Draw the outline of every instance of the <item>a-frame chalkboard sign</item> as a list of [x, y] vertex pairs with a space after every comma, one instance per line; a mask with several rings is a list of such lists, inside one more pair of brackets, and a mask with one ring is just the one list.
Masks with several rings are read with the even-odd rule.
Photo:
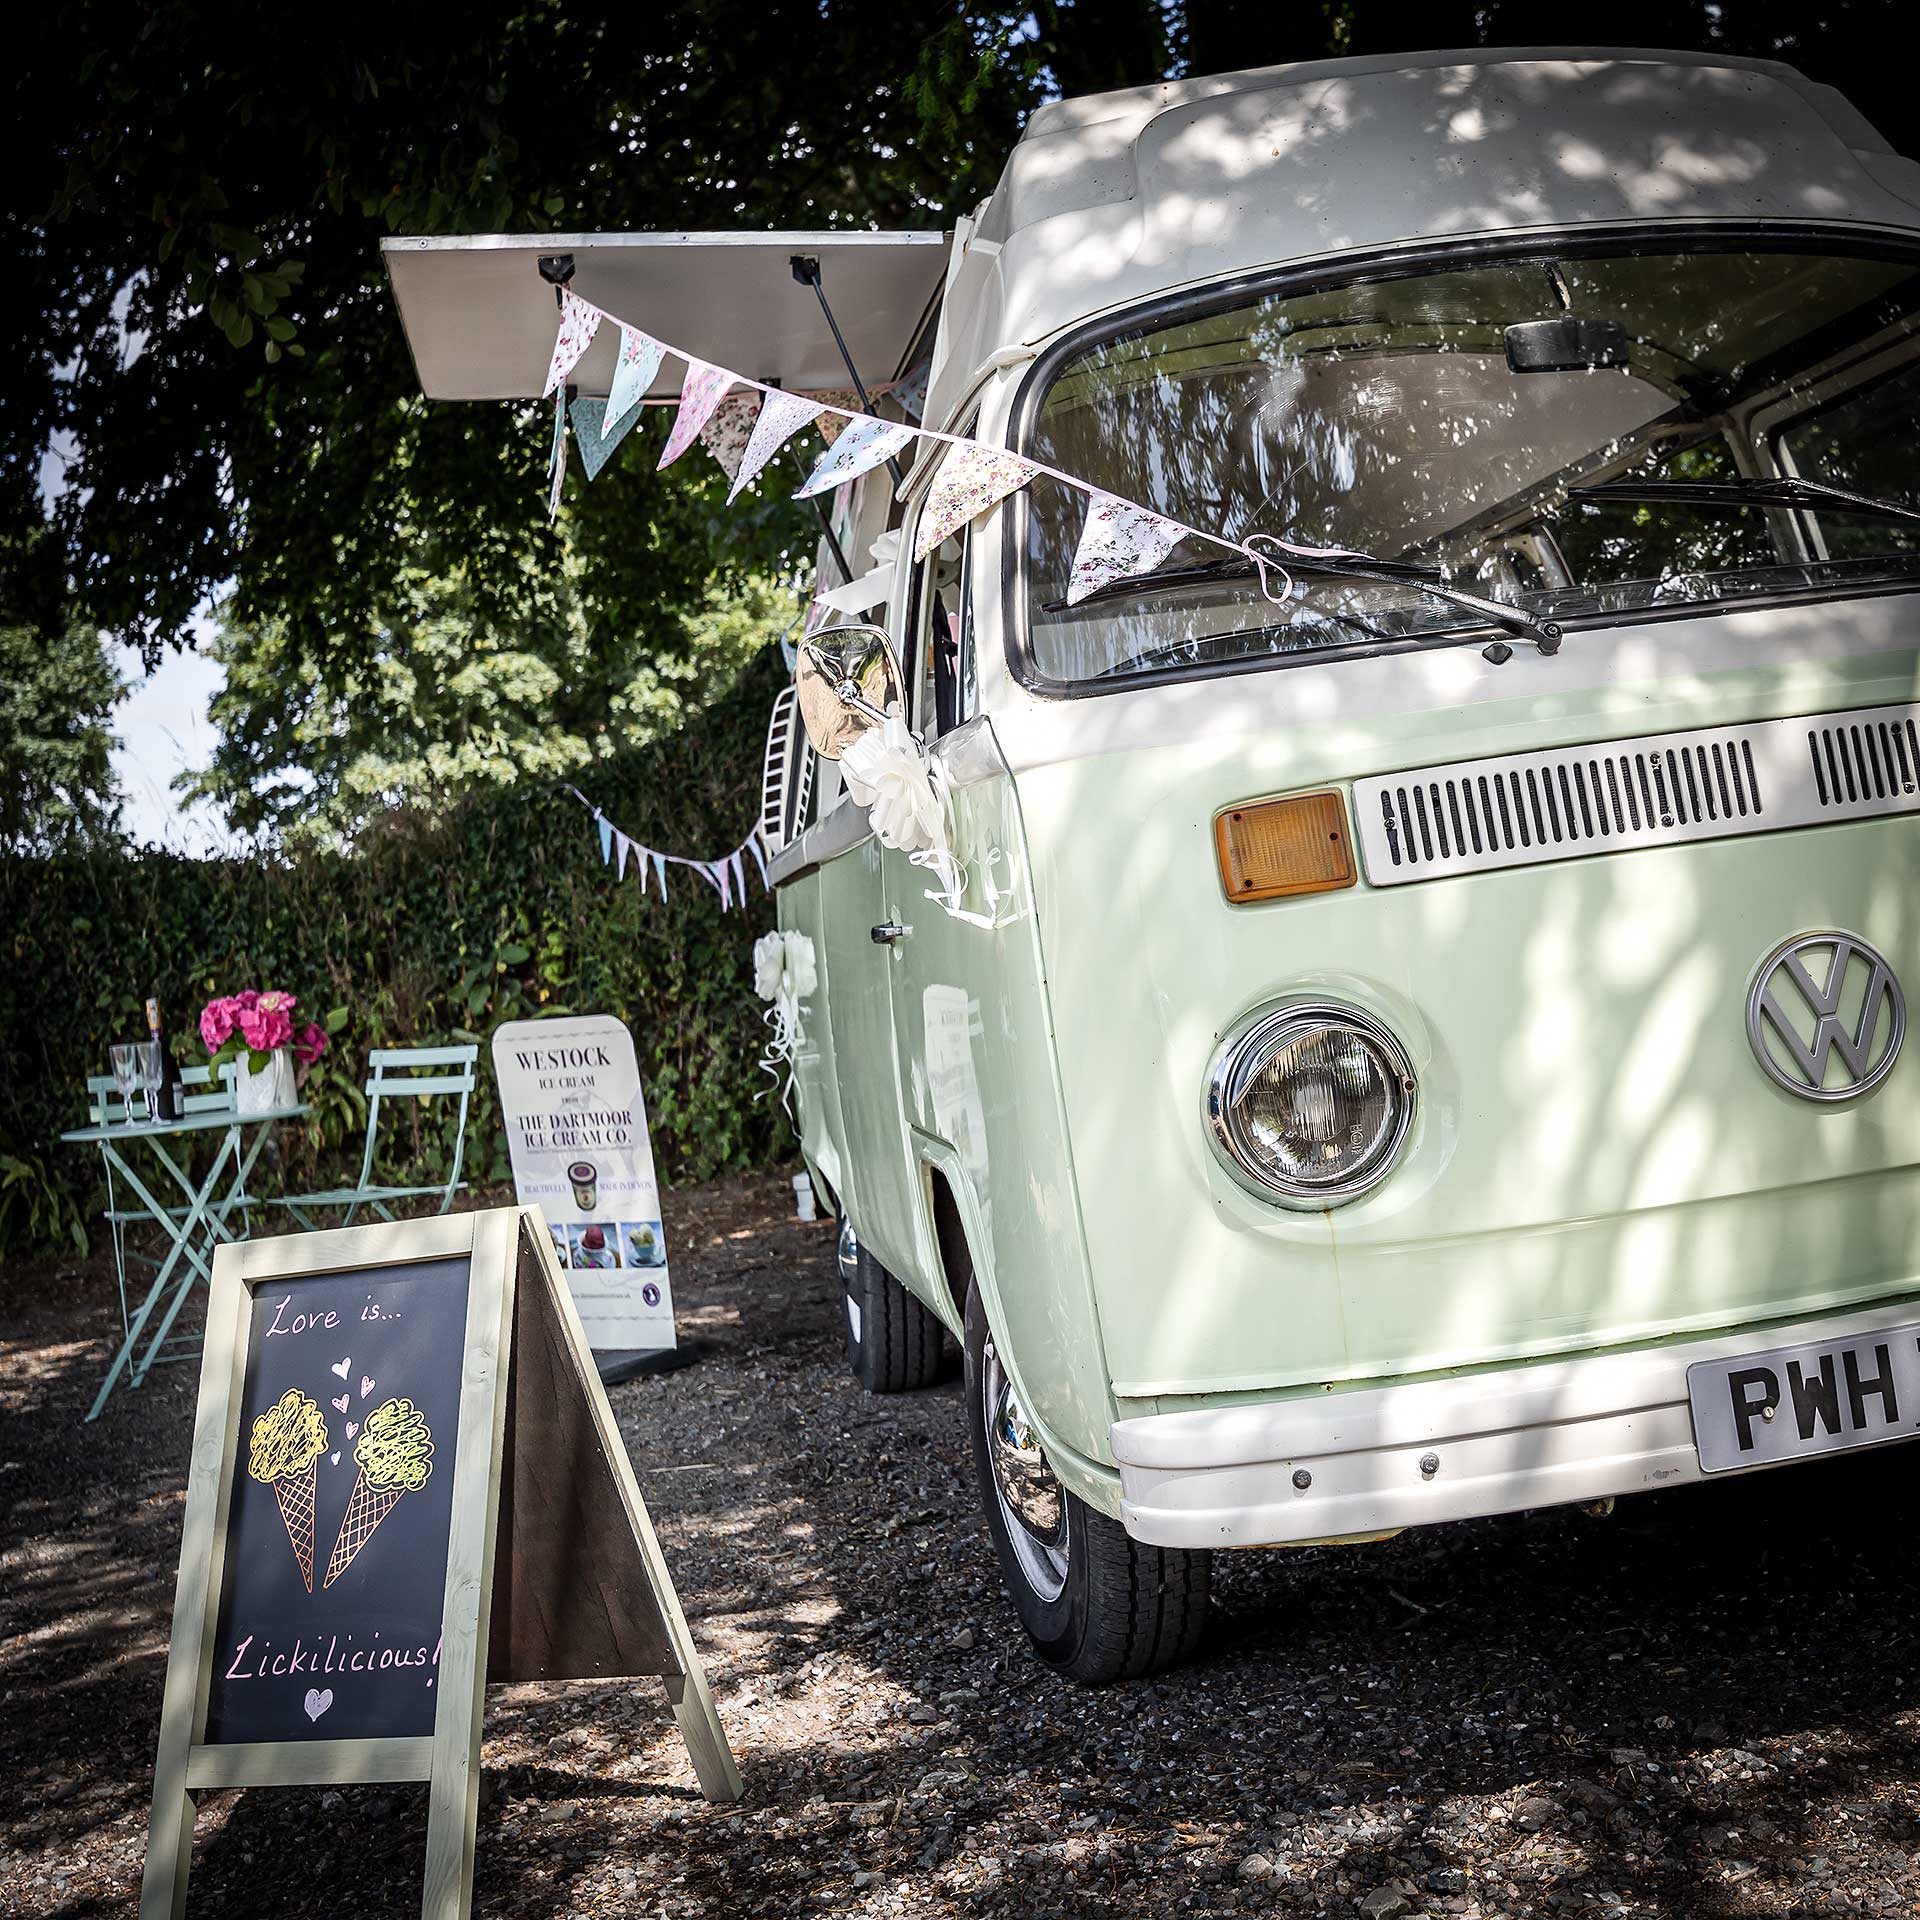
[[430, 1785], [423, 1920], [457, 1920], [471, 1905], [484, 1691], [488, 1680], [661, 1677], [704, 1795], [731, 1801], [742, 1788], [700, 1664], [540, 1212], [518, 1207], [225, 1245], [215, 1255], [140, 1917], [173, 1920], [185, 1912], [196, 1790], [241, 1786], [423, 1781]]

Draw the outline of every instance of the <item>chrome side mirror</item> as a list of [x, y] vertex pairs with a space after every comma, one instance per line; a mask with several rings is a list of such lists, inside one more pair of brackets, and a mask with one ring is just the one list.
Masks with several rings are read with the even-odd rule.
[[802, 721], [811, 744], [824, 759], [838, 760], [859, 737], [884, 721], [890, 709], [905, 713], [903, 676], [890, 639], [881, 627], [860, 624], [825, 630], [800, 643], [796, 673], [796, 694]]

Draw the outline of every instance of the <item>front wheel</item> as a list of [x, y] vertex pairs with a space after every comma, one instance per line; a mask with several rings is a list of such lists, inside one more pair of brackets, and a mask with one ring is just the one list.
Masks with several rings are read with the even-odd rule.
[[1163, 1671], [1190, 1658], [1202, 1636], [1210, 1602], [1210, 1555], [1205, 1552], [1157, 1548], [1133, 1540], [1119, 1523], [1088, 1506], [1056, 1479], [1005, 1373], [976, 1287], [969, 1296], [965, 1320], [965, 1384], [974, 1463], [990, 1532], [1016, 1613], [1042, 1660], [1076, 1681], [1095, 1686]]
[[843, 1287], [847, 1359], [852, 1372], [867, 1391], [882, 1395], [924, 1388], [938, 1380], [944, 1356], [944, 1330], [938, 1318], [858, 1242], [849, 1220], [843, 1219], [836, 1256]]

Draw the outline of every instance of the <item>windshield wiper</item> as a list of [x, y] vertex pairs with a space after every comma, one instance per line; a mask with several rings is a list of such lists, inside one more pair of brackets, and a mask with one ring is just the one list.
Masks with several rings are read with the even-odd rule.
[[1733, 480], [1691, 480], [1656, 477], [1626, 479], [1573, 487], [1568, 492], [1568, 498], [1606, 500], [1674, 500], [1704, 505], [1754, 505], [1834, 510], [1858, 516], [1920, 525], [1920, 509], [1876, 499], [1816, 481], [1795, 477], [1743, 477]]
[[[1535, 644], [1543, 655], [1558, 652], [1563, 635], [1557, 622], [1540, 620], [1521, 608], [1448, 587], [1431, 569], [1358, 557], [1309, 557], [1286, 553], [1267, 562], [1277, 571], [1302, 576], [1357, 579], [1408, 587], [1514, 632]], [[1260, 569], [1249, 559], [1234, 559], [1199, 567], [1180, 568], [1110, 582], [1078, 603], [1084, 606], [1102, 599], [1169, 590], [1195, 584], [1258, 576]], [[1065, 602], [1045, 604], [1043, 611], [1064, 611]]]

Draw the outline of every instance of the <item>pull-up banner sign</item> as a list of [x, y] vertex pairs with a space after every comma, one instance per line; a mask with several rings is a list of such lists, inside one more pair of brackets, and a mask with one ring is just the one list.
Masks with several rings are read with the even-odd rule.
[[177, 1920], [185, 1908], [196, 1791], [229, 1787], [426, 1780], [430, 1789], [423, 1920], [455, 1920], [470, 1908], [484, 1690], [487, 1681], [659, 1676], [707, 1798], [730, 1801], [742, 1790], [710, 1692], [540, 1211], [520, 1207], [223, 1245], [215, 1254], [140, 1920]]
[[652, 1352], [676, 1346], [667, 1254], [645, 1107], [632, 1037], [625, 1024], [609, 1015], [505, 1023], [495, 1030], [492, 1051], [518, 1201], [543, 1210], [558, 1264], [566, 1271], [574, 1302], [593, 1350], [604, 1353]]

